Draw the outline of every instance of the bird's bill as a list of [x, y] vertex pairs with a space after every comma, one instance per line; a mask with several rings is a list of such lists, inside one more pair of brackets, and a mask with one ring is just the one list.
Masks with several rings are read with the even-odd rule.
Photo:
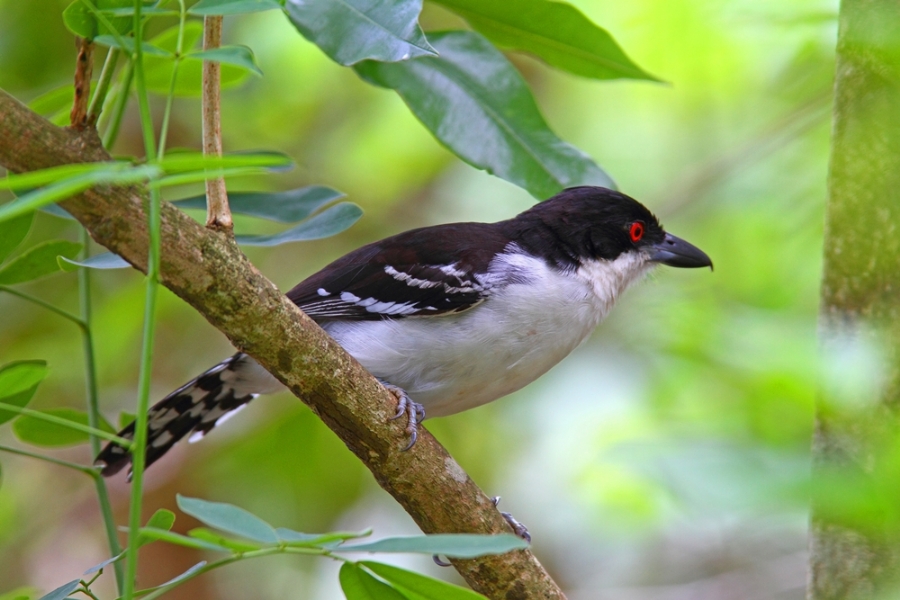
[[712, 262], [708, 255], [695, 246], [677, 237], [667, 233], [663, 241], [650, 246], [650, 261], [657, 262], [673, 267], [688, 268], [713, 267]]

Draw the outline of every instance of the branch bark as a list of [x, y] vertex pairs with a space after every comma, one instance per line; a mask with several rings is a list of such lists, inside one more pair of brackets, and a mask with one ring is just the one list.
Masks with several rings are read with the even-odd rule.
[[[380, 485], [403, 506], [425, 533], [498, 533], [511, 531], [491, 502], [447, 452], [425, 429], [414, 448], [404, 453], [403, 423], [389, 421], [397, 400], [290, 301], [246, 259], [232, 240], [202, 227], [170, 204], [162, 203], [162, 247], [161, 282], [197, 310], [239, 348], [253, 356], [317, 414], [368, 467]], [[77, 131], [55, 127], [0, 89], [0, 164], [15, 173], [66, 164], [110, 159], [93, 130]], [[146, 268], [148, 239], [146, 213], [147, 195], [144, 189], [103, 186], [67, 200], [63, 206], [83, 224], [95, 240], [121, 256], [143, 272]], [[454, 561], [454, 566], [475, 590], [495, 599], [564, 598], [563, 594], [529, 549], [479, 559]]]
[[[223, 151], [221, 135], [220, 100], [220, 86], [221, 64], [215, 61], [204, 60], [202, 68], [202, 122], [203, 152], [207, 155], [221, 156]], [[233, 222], [228, 202], [226, 185], [224, 177], [206, 180], [207, 209], [206, 227], [231, 234], [233, 230]], [[223, 18], [220, 14], [204, 17], [204, 32], [203, 49], [208, 50], [220, 47], [221, 42]]]
[[832, 600], [896, 597], [900, 584], [900, 525], [897, 512], [900, 496], [896, 480], [900, 398], [900, 238], [896, 229], [900, 219], [900, 2], [895, 0], [843, 0], [840, 10], [833, 133], [826, 226], [820, 326], [822, 347], [826, 357], [847, 356], [849, 347], [867, 352], [867, 366], [878, 368], [878, 375], [856, 379], [851, 392], [841, 397], [826, 387], [820, 395], [813, 446], [814, 499], [810, 551], [810, 600]]

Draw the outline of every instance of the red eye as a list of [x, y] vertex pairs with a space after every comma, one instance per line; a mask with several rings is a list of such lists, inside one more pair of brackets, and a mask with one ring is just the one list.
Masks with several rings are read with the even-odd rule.
[[641, 240], [644, 234], [644, 225], [641, 221], [637, 221], [631, 224], [629, 232], [630, 238], [633, 243], [636, 243]]

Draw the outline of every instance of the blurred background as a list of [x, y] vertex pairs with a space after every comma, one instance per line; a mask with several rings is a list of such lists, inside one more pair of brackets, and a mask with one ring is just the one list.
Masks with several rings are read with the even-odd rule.
[[[560, 73], [519, 54], [511, 58], [529, 81], [548, 123], [560, 136], [593, 156], [622, 189], [657, 212], [667, 229], [704, 249], [715, 261], [715, 273], [662, 268], [630, 292], [584, 347], [530, 387], [488, 406], [426, 424], [485, 491], [530, 528], [534, 551], [572, 599], [797, 599], [804, 598], [810, 434], [818, 372], [816, 332], [837, 0], [570, 0], [596, 23], [609, 30], [636, 63], [667, 83], [587, 80]], [[278, 11], [225, 19], [225, 42], [251, 46], [266, 76], [248, 78], [223, 94], [223, 125], [225, 150], [274, 149], [293, 156], [298, 168], [262, 179], [233, 181], [230, 188], [278, 190], [319, 183], [339, 189], [366, 211], [359, 223], [335, 238], [245, 253], [284, 290], [335, 258], [364, 243], [413, 227], [460, 220], [500, 220], [524, 210], [535, 201], [525, 191], [463, 164], [435, 141], [392, 91], [370, 87], [305, 41]], [[414, 524], [328, 429], [297, 399], [286, 394], [263, 398], [199, 444], [180, 444], [148, 472], [146, 510], [175, 509], [175, 493], [241, 505], [276, 525], [309, 532], [372, 527], [376, 536], [418, 533]], [[27, 585], [46, 592], [108, 557], [92, 484], [80, 474], [12, 455], [0, 455], [0, 592]], [[0, 0], [0, 86], [25, 102], [71, 81], [76, 49], [59, 16], [66, 0], [31, 3]], [[144, 281], [130, 271], [93, 272], [96, 337], [103, 411], [111, 422], [135, 406]], [[83, 406], [83, 358], [79, 331], [69, 323], [11, 296], [0, 295], [0, 361], [45, 358], [52, 369], [31, 407]], [[233, 565], [177, 589], [174, 598], [341, 598], [336, 565], [319, 558], [278, 557]], [[161, 397], [233, 351], [226, 339], [179, 299], [162, 290], [152, 396]], [[141, 586], [160, 584], [204, 558], [198, 553], [157, 543], [142, 549]], [[177, 98], [169, 147], [199, 148], [199, 98]], [[75, 273], [60, 273], [20, 288], [76, 313], [78, 300]], [[41, 213], [26, 244], [55, 236], [78, 240], [76, 225]], [[114, 153], [140, 155], [143, 147], [133, 105]], [[459, 582], [454, 570], [437, 568], [427, 557], [396, 556], [384, 560]], [[421, 20], [426, 30], [464, 27], [455, 16], [427, 3]], [[128, 486], [121, 475], [109, 482], [119, 522], [126, 521]], [[249, 218], [237, 220], [238, 232], [269, 233], [271, 224]], [[53, 452], [67, 460], [90, 461], [87, 446]], [[197, 523], [180, 514], [174, 529], [183, 532]], [[114, 596], [111, 575], [95, 589]], [[0, 431], [2, 443], [16, 444], [7, 424]], [[154, 99], [157, 123], [162, 115], [162, 98]], [[200, 192], [186, 187], [171, 198]]]

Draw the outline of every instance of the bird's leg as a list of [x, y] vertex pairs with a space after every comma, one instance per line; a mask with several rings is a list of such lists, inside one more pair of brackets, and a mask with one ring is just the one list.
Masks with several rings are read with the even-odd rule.
[[404, 449], [406, 451], [413, 447], [417, 439], [417, 426], [425, 417], [425, 410], [422, 405], [413, 401], [409, 396], [406, 391], [379, 378], [379, 382], [398, 399], [398, 406], [396, 414], [389, 419], [394, 420], [406, 415], [408, 420], [406, 430], [410, 437], [410, 441]]
[[[523, 539], [529, 543], [531, 543], [531, 537], [526, 526], [513, 517], [509, 512], [500, 511], [500, 513], [514, 531], [515, 535]], [[491, 498], [491, 500], [495, 507], [498, 507], [500, 500], [500, 496], [495, 496]]]

